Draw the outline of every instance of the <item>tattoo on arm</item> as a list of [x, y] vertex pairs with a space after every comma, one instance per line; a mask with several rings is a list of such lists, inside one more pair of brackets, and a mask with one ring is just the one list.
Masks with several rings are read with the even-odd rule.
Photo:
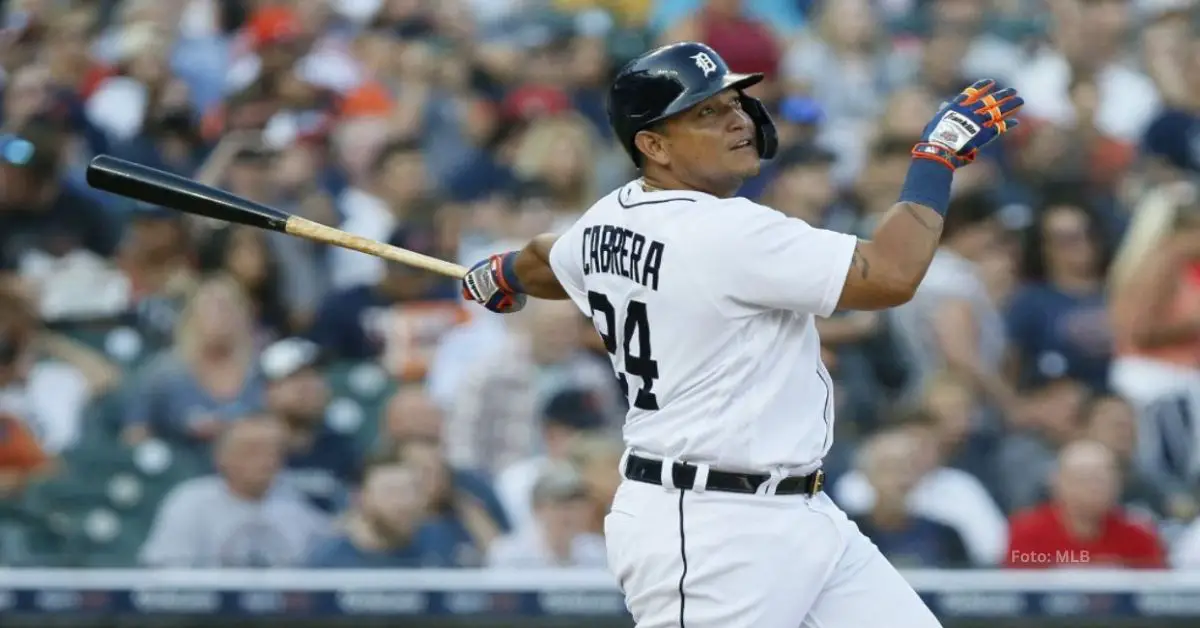
[[916, 222], [929, 231], [940, 231], [940, 225], [931, 221], [926, 218], [922, 217], [915, 207], [909, 203], [904, 203], [903, 208]]
[[866, 279], [868, 278], [870, 263], [857, 247], [853, 252], [851, 264], [851, 269], [857, 269], [861, 278]]

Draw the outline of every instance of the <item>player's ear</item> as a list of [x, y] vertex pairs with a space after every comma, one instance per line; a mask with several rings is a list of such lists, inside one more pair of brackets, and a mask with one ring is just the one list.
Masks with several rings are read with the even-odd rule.
[[645, 161], [657, 163], [661, 166], [666, 166], [669, 162], [669, 155], [667, 145], [667, 138], [655, 131], [649, 130], [643, 130], [636, 134], [634, 140], [635, 147], [641, 152]]

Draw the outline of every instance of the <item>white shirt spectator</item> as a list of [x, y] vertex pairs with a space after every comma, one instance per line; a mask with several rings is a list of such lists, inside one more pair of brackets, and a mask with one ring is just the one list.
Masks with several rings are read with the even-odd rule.
[[62, 362], [50, 361], [34, 365], [24, 385], [20, 386], [13, 385], [0, 389], [0, 410], [10, 413], [26, 422], [47, 454], [58, 454], [74, 446], [80, 437], [83, 415], [90, 397], [89, 383], [83, 373], [73, 366]]
[[569, 561], [565, 564], [557, 562], [545, 542], [539, 526], [532, 525], [496, 540], [489, 549], [486, 559], [486, 566], [496, 568], [520, 568], [527, 569], [565, 567], [582, 567], [603, 568], [607, 566], [606, 550], [603, 536], [587, 533], [578, 535], [572, 539]]
[[[1008, 545], [1008, 523], [1003, 513], [979, 480], [967, 472], [955, 468], [941, 467], [927, 474], [914, 488], [910, 498], [909, 507], [912, 514], [919, 515], [954, 528], [962, 538], [973, 563], [979, 566], [999, 564]], [[834, 485], [832, 495], [834, 501], [848, 513], [854, 515], [866, 513], [875, 505], [875, 490], [860, 471], [852, 470]]]
[[328, 520], [311, 506], [299, 492], [281, 486], [273, 489], [260, 501], [249, 501], [234, 495], [219, 476], [207, 476], [186, 481], [172, 490], [163, 501], [147, 540], [141, 549], [140, 562], [153, 567], [215, 568], [220, 567], [285, 567], [301, 565], [315, 540], [329, 531]]
[[[1138, 142], [1147, 127], [1159, 110], [1160, 100], [1156, 89], [1150, 78], [1124, 63], [1112, 63], [1103, 68], [1098, 75], [1099, 106], [1096, 122], [1099, 131], [1108, 137], [1130, 143]], [[1013, 85], [1027, 101], [1022, 113], [1027, 117], [1069, 127], [1075, 123], [1075, 108], [1069, 93], [1072, 76], [1068, 62], [1059, 52], [1044, 50], [1024, 66], [1024, 70], [1014, 76]]]
[[1184, 569], [1195, 570], [1200, 569], [1200, 518], [1188, 525], [1176, 540], [1170, 552], [1170, 565], [1177, 569]]
[[[506, 341], [506, 334], [502, 318], [485, 314], [480, 309], [481, 315], [472, 317], [469, 322], [452, 329], [442, 336], [430, 360], [426, 378], [426, 386], [430, 396], [443, 412], [450, 412], [456, 401], [463, 376], [480, 357], [487, 354], [494, 343]], [[479, 304], [469, 302], [468, 308], [482, 308]]]
[[[348, 188], [337, 201], [345, 217], [340, 227], [343, 231], [380, 241], [387, 241], [399, 224], [397, 219], [383, 200], [358, 188]], [[377, 283], [384, 275], [386, 265], [382, 259], [351, 250], [333, 247], [329, 253], [332, 288], [336, 290]]]
[[534, 522], [533, 503], [533, 491], [539, 477], [551, 465], [547, 456], [537, 456], [511, 464], [496, 476], [495, 487], [497, 496], [509, 517], [512, 529], [521, 530]]

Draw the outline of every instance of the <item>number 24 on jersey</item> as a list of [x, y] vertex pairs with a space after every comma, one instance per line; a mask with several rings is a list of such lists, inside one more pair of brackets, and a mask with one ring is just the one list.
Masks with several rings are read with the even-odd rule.
[[[653, 392], [654, 381], [659, 377], [658, 364], [652, 357], [650, 328], [648, 321], [646, 303], [631, 299], [627, 304], [624, 311], [622, 341], [618, 344], [618, 327], [617, 312], [609, 298], [604, 294], [594, 291], [588, 291], [588, 298], [593, 321], [613, 362], [623, 393], [629, 398], [629, 376], [641, 378], [642, 382], [632, 402], [634, 407], [644, 410], [655, 410], [659, 408], [657, 397]], [[632, 343], [636, 335], [639, 355], [634, 355]], [[619, 351], [623, 358], [623, 371], [618, 364]], [[602, 329], [596, 315], [603, 317]]]

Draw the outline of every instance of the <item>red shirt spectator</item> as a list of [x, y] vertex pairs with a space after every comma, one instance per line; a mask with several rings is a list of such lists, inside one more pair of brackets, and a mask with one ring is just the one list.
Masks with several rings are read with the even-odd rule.
[[1165, 568], [1164, 553], [1156, 535], [1145, 526], [1133, 521], [1119, 509], [1115, 509], [1103, 518], [1098, 529], [1098, 535], [1090, 538], [1081, 538], [1067, 528], [1056, 505], [1047, 505], [1016, 515], [1012, 522], [1009, 551], [1006, 560], [1006, 566], [1018, 568], [1080, 567], [1089, 565], [1152, 568]]
[[1164, 551], [1156, 533], [1127, 516], [1116, 503], [1119, 480], [1114, 454], [1103, 445], [1089, 441], [1078, 441], [1063, 448], [1059, 458], [1059, 468], [1054, 479], [1054, 500], [1050, 503], [1015, 516], [1011, 525], [1009, 551], [1005, 558], [1006, 566], [1019, 569], [1105, 567], [1166, 568]]

